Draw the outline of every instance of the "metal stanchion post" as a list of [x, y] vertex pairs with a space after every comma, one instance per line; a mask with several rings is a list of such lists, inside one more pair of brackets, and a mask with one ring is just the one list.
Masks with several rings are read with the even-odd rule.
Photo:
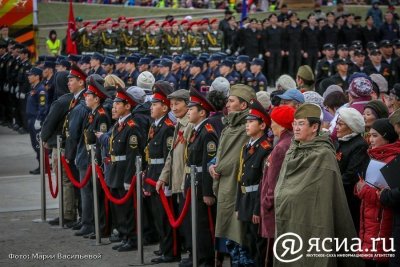
[[193, 267], [197, 267], [198, 266], [197, 247], [197, 201], [196, 182], [197, 184], [196, 177], [196, 167], [195, 165], [191, 165], [191, 195], [191, 213], [192, 219], [191, 223], [192, 233], [192, 257]]
[[[138, 252], [140, 260], [140, 264], [144, 264], [143, 242], [143, 227], [142, 222], [143, 224], [142, 213], [142, 181], [141, 172], [142, 164], [142, 160], [141, 156], [137, 156], [136, 159], [136, 183], [137, 211], [137, 232], [138, 248]], [[134, 186], [132, 183], [130, 186]]]
[[45, 171], [44, 159], [45, 159], [43, 144], [41, 137], [39, 140], [40, 154], [40, 158], [39, 162], [40, 166], [41, 186], [41, 218], [42, 222], [46, 222], [46, 192]]
[[57, 135], [57, 174], [58, 184], [59, 192], [58, 190], [59, 210], [59, 225], [62, 229], [63, 227], [64, 215], [63, 196], [63, 185], [61, 160], [61, 145], [62, 139], [61, 135]]
[[99, 207], [97, 189], [97, 182], [95, 159], [95, 145], [91, 145], [91, 157], [92, 177], [93, 190], [94, 210], [95, 231], [96, 235], [96, 245], [100, 245], [101, 241], [101, 236], [99, 222]]

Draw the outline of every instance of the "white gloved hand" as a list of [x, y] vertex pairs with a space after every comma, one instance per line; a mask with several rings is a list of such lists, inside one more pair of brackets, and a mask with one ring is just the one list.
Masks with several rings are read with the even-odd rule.
[[3, 89], [5, 92], [9, 92], [9, 85], [7, 84], [5, 84], [3, 88]]
[[124, 187], [126, 191], [128, 191], [130, 187], [130, 184], [124, 183]]
[[26, 96], [24, 92], [23, 94], [22, 91], [19, 95], [20, 99], [25, 99]]
[[35, 120], [34, 127], [35, 130], [40, 130], [41, 128], [41, 121], [37, 120]]
[[14, 91], [17, 95], [19, 91], [19, 86], [16, 86], [14, 90]]
[[261, 55], [260, 53], [258, 56], [259, 59], [262, 59], [263, 57], [262, 53]]
[[231, 54], [231, 50], [230, 49], [226, 49], [226, 51], [224, 51], [228, 54]]
[[234, 54], [235, 56], [239, 56], [239, 52], [237, 50]]
[[16, 96], [17, 97], [15, 98], [20, 99], [20, 95], [17, 91]]

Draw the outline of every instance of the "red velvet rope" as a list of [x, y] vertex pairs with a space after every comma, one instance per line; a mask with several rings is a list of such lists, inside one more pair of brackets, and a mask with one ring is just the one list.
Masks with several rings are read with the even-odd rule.
[[[188, 212], [191, 200], [191, 191], [192, 190], [188, 189], [186, 195], [186, 197], [183, 209], [177, 220], [175, 220], [167, 199], [163, 190], [159, 190], [159, 194], [161, 201], [162, 204], [166, 213], [170, 224], [173, 229], [178, 228], [182, 224], [183, 220], [187, 213]], [[156, 186], [156, 182], [149, 178], [146, 178], [144, 182], [154, 187]]]
[[45, 172], [47, 173], [48, 177], [49, 190], [51, 194], [51, 195], [54, 199], [57, 198], [58, 194], [58, 174], [56, 171], [56, 187], [54, 191], [53, 187], [53, 184], [50, 167], [49, 157], [47, 149], [44, 149], [44, 154]]
[[214, 224], [212, 215], [211, 208], [209, 205], [207, 210], [208, 212], [209, 228], [210, 226], [211, 237], [214, 243], [215, 243], [215, 235]]
[[98, 175], [99, 180], [103, 190], [105, 193], [107, 198], [112, 202], [117, 205], [121, 205], [127, 202], [127, 201], [132, 195], [135, 190], [135, 185], [134, 187], [136, 180], [136, 176], [133, 176], [132, 179], [131, 185], [128, 191], [123, 198], [119, 199], [114, 197], [109, 190], [109, 189], [104, 179], [104, 177], [101, 169], [99, 165], [96, 164], [96, 171]]
[[66, 172], [67, 176], [73, 185], [79, 189], [85, 187], [88, 182], [91, 176], [91, 173], [92, 169], [90, 164], [88, 167], [86, 173], [83, 180], [80, 182], [77, 181], [74, 177], [71, 170], [69, 165], [66, 160], [64, 156], [61, 156], [61, 161], [64, 168]]

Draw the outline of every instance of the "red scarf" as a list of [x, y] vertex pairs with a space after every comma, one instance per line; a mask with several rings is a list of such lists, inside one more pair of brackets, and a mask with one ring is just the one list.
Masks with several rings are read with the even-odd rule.
[[395, 157], [400, 154], [400, 140], [397, 140], [396, 142], [378, 147], [369, 149], [368, 152], [371, 158], [388, 163], [389, 162]]

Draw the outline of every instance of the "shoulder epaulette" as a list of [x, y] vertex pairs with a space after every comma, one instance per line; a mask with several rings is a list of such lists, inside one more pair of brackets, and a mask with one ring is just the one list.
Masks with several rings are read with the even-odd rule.
[[206, 131], [210, 133], [215, 131], [213, 127], [210, 123], [208, 123], [205, 125], [205, 129], [208, 130]]
[[170, 118], [166, 118], [165, 120], [165, 124], [170, 127], [174, 127], [174, 124]]
[[98, 113], [101, 115], [105, 115], [106, 113], [103, 107], [101, 107], [98, 109]]
[[263, 140], [265, 141], [261, 142], [260, 146], [264, 148], [265, 150], [270, 148], [271, 147], [268, 141], [267, 140]]
[[131, 119], [130, 118], [127, 122], [127, 123], [132, 129], [135, 125], [135, 122]]

